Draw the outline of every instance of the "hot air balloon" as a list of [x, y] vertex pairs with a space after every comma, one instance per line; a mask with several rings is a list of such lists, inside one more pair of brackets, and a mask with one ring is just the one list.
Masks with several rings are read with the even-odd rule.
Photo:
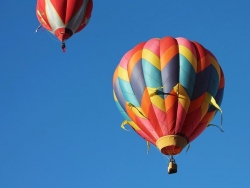
[[62, 43], [62, 48], [64, 52], [66, 48], [65, 45], [65, 41], [71, 37], [74, 34], [82, 30], [88, 23], [90, 19], [93, 6], [92, 0], [38, 0], [36, 8], [36, 15], [41, 25], [37, 28], [36, 33], [41, 26], [42, 26], [58, 38]]
[[155, 38], [137, 45], [123, 56], [113, 75], [113, 89], [114, 99], [119, 110], [125, 119], [122, 125], [123, 129], [125, 124], [130, 125], [134, 131], [148, 142], [154, 145], [165, 155], [170, 156], [170, 160], [168, 170], [169, 174], [177, 172], [177, 165], [173, 156], [178, 154], [191, 142], [196, 138], [209, 126], [211, 121], [218, 111], [222, 112], [220, 106], [222, 101], [225, 82], [223, 72], [214, 55], [200, 44], [196, 42], [183, 38], [165, 37], [161, 39]]

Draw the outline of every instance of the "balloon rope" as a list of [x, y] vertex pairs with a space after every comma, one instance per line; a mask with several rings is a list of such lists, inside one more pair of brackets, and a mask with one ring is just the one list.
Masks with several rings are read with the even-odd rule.
[[49, 35], [51, 39], [57, 42], [60, 42], [61, 44], [61, 41], [57, 39], [54, 39], [56, 38], [51, 36], [52, 34], [48, 31], [46, 29], [47, 34]]
[[218, 128], [218, 130], [219, 128], [221, 132], [224, 132], [224, 130], [220, 127], [218, 125], [212, 124], [208, 124], [207, 127], [214, 126]]
[[153, 145], [161, 155], [162, 155], [166, 162], [169, 162], [170, 158], [162, 153], [161, 154], [160, 150]]
[[149, 154], [150, 148], [150, 144], [147, 140], [146, 142], [147, 146], [147, 154]]

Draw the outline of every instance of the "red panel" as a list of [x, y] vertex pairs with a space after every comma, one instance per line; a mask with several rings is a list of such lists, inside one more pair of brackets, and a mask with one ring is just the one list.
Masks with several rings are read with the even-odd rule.
[[145, 121], [140, 118], [135, 115], [131, 107], [128, 106], [128, 104], [126, 104], [126, 108], [127, 114], [133, 122], [137, 125], [138, 125], [138, 126], [147, 136], [151, 138], [151, 140], [153, 140], [155, 144], [157, 138], [154, 137], [149, 129], [148, 130], [147, 124], [150, 124], [146, 118]]
[[156, 141], [151, 139], [152, 138], [148, 137], [147, 133], [146, 135], [142, 130], [135, 130], [136, 133], [144, 139], [151, 143], [151, 144], [156, 145]]
[[224, 74], [221, 68], [220, 70], [221, 76], [220, 85], [219, 83], [219, 88], [218, 89], [224, 88], [225, 82]]
[[67, 24], [71, 19], [77, 12], [81, 7], [83, 3], [83, 0], [51, 0], [51, 2], [58, 14], [64, 23]]
[[168, 130], [168, 134], [170, 135], [174, 135], [175, 133], [176, 118], [177, 106], [178, 104], [177, 99], [176, 101], [171, 108], [167, 111], [166, 116]]
[[188, 143], [189, 142], [191, 142], [196, 138], [205, 130], [207, 126], [207, 122], [203, 122], [205, 123], [200, 123], [195, 131], [193, 132], [192, 133], [189, 137]]
[[193, 131], [189, 137], [189, 140], [190, 142], [200, 135], [206, 128], [209, 123], [214, 116], [215, 115], [215, 111], [211, 112], [208, 112], [203, 118], [196, 128], [194, 131], [193, 129]]
[[152, 139], [150, 140], [153, 140], [154, 145], [156, 141], [159, 138], [152, 126], [152, 125], [148, 119], [137, 117], [139, 116], [136, 116], [136, 120], [135, 122], [146, 135]]
[[201, 116], [202, 112], [201, 113], [201, 108], [200, 108], [196, 110], [191, 113], [187, 114], [185, 121], [184, 126], [181, 132], [184, 135], [188, 138], [197, 127], [199, 124], [201, 120]]
[[205, 93], [203, 94], [198, 98], [192, 101], [191, 102], [188, 110], [188, 114], [196, 110], [201, 107], [201, 106], [204, 101], [204, 99], [207, 94]]
[[154, 38], [150, 40], [145, 43], [144, 48], [145, 49], [147, 49], [154, 53], [156, 56], [160, 57], [160, 47], [159, 49], [160, 45], [160, 40], [156, 38]]
[[162, 129], [161, 131], [161, 126], [159, 125], [158, 120], [155, 113], [152, 102], [149, 109], [148, 118], [150, 122], [152, 126], [153, 124], [153, 127], [159, 137], [163, 136]]
[[161, 39], [160, 44], [160, 56], [162, 56], [170, 47], [174, 45], [178, 45], [178, 44], [175, 38], [169, 37], [165, 37]]
[[175, 95], [177, 94], [173, 91], [171, 91], [170, 95], [167, 96], [164, 101], [165, 103], [166, 117], [168, 134], [172, 135], [175, 134], [175, 129], [177, 113], [178, 99]]
[[156, 117], [158, 121], [158, 123], [160, 127], [162, 134], [158, 136], [161, 136], [159, 137], [166, 135], [167, 135], [168, 131], [167, 133], [167, 127], [166, 116], [166, 112], [164, 112], [158, 108], [154, 105], [153, 106], [154, 110], [156, 115]]
[[66, 28], [59, 28], [55, 30], [54, 34], [59, 40], [63, 42], [64, 41], [70, 38], [73, 34], [73, 33], [70, 29]]
[[209, 65], [204, 57], [207, 55], [206, 51], [203, 47], [203, 46], [196, 42], [193, 42], [194, 46], [194, 48], [196, 49], [197, 53], [196, 54], [197, 58], [196, 56], [197, 60], [197, 73], [198, 73], [203, 70]]
[[[51, 26], [50, 25], [46, 14], [45, 7], [45, 0], [38, 0], [37, 3], [36, 11], [36, 15], [38, 19], [38, 20], [42, 26], [48, 30], [52, 30]], [[38, 13], [39, 10], [40, 15]], [[40, 17], [41, 14], [42, 17]]]
[[183, 127], [186, 116], [186, 112], [185, 110], [179, 101], [178, 102], [177, 116], [176, 118], [175, 133], [176, 134], [180, 133]]

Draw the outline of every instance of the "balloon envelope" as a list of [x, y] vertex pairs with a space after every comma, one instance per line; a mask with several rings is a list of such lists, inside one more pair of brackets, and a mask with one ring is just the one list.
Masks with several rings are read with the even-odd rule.
[[114, 73], [113, 80], [113, 86], [114, 98], [118, 108], [125, 119], [124, 123], [128, 124], [144, 139], [157, 146], [162, 153], [168, 155], [175, 155], [181, 152], [184, 147], [202, 133], [211, 121], [220, 107], [222, 101], [224, 86], [224, 76], [221, 68], [213, 54], [199, 43], [182, 38], [165, 37], [161, 39], [155, 38], [139, 44], [125, 54], [121, 60]]
[[38, 19], [42, 26], [56, 36], [59, 40], [63, 42], [69, 38], [74, 34], [82, 30], [88, 23], [91, 16], [92, 8], [93, 8], [93, 4], [92, 0], [37, 0], [36, 14]]

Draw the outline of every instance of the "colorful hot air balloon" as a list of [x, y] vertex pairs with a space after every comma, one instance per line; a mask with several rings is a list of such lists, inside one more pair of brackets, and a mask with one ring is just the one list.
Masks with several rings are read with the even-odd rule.
[[82, 30], [88, 23], [90, 19], [93, 6], [92, 0], [37, 0], [36, 14], [38, 19], [41, 24], [36, 31], [42, 26], [56, 36], [62, 43], [62, 48], [65, 52], [65, 44], [64, 42], [68, 39], [74, 34]]
[[165, 37], [161, 39], [155, 38], [139, 44], [125, 54], [121, 60], [114, 73], [113, 80], [113, 86], [114, 98], [119, 110], [125, 119], [122, 125], [128, 124], [143, 138], [158, 148], [162, 153], [171, 157], [168, 172], [173, 173], [177, 172], [177, 166], [172, 156], [180, 153], [184, 147], [192, 141], [204, 131], [220, 108], [223, 96], [224, 84], [224, 76], [221, 68], [214, 55], [200, 44], [196, 42], [181, 38]]

